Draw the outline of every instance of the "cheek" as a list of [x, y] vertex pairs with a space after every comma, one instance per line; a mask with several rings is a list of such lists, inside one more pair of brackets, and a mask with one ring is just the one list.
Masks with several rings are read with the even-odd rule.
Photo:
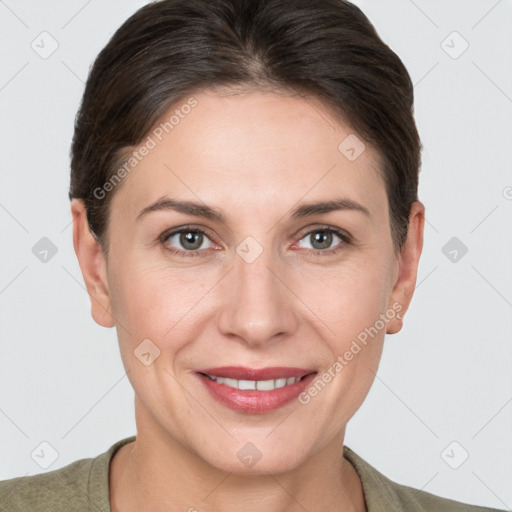
[[120, 329], [120, 338], [126, 344], [128, 337], [130, 345], [136, 345], [142, 340], [148, 338], [152, 340], [162, 349], [175, 351], [179, 350], [180, 340], [186, 339], [185, 333], [190, 329], [190, 322], [194, 315], [191, 313], [210, 288], [209, 279], [214, 283], [214, 276], [206, 272], [201, 273], [160, 263], [156, 264], [146, 259], [140, 258], [136, 259], [124, 258], [120, 262], [112, 276], [114, 294], [111, 298], [113, 313], [117, 322], [127, 329]]
[[[326, 414], [336, 416], [337, 422], [343, 423], [349, 419], [361, 405], [371, 386], [380, 361], [387, 322], [380, 316], [386, 313], [389, 296], [389, 284], [392, 261], [375, 258], [362, 258], [358, 260], [328, 271], [324, 268], [310, 274], [306, 279], [302, 280], [301, 297], [318, 317], [315, 323], [323, 333], [323, 340], [328, 349], [329, 355], [322, 373], [325, 379], [327, 391], [319, 402], [324, 402]], [[394, 316], [389, 314], [388, 322]], [[314, 395], [319, 390], [311, 390]]]
[[309, 307], [327, 327], [328, 336], [331, 341], [333, 350], [339, 353], [344, 350], [346, 345], [366, 328], [373, 326], [378, 319], [380, 314], [385, 312], [389, 297], [389, 274], [392, 270], [386, 262], [370, 259], [361, 259], [333, 268], [315, 267], [302, 278], [295, 281], [298, 285], [297, 294]]
[[[131, 383], [138, 396], [147, 406], [156, 400], [163, 400], [158, 391], [166, 389], [171, 385], [176, 374], [176, 363], [179, 359], [178, 355], [189, 343], [193, 317], [194, 306], [205, 292], [203, 284], [198, 285], [198, 280], [193, 278], [190, 273], [153, 264], [149, 261], [125, 259], [119, 263], [111, 277], [114, 293], [112, 297], [112, 308], [116, 321], [121, 357]], [[171, 392], [167, 398], [174, 401], [178, 398], [170, 398]]]
[[[334, 432], [339, 425], [346, 424], [363, 402], [369, 391], [374, 380], [381, 357], [387, 322], [381, 319], [386, 312], [389, 286], [389, 277], [384, 270], [377, 271], [378, 265], [360, 266], [352, 268], [347, 267], [332, 273], [329, 279], [325, 279], [321, 288], [303, 299], [318, 316], [316, 326], [326, 325], [329, 329], [323, 328], [323, 342], [328, 348], [329, 354], [320, 373], [321, 383], [312, 385], [303, 396], [303, 403], [311, 403], [312, 416], [318, 419], [319, 424], [331, 424]], [[326, 276], [325, 270], [318, 273]]]

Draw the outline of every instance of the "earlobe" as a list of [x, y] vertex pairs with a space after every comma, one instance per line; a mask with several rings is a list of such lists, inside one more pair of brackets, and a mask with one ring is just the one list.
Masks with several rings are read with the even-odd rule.
[[403, 319], [412, 299], [416, 284], [418, 267], [423, 245], [423, 238], [425, 211], [424, 205], [419, 201], [415, 201], [412, 206], [409, 218], [408, 232], [406, 240], [401, 249], [398, 260], [398, 275], [390, 296], [389, 301], [388, 308], [394, 309], [396, 313], [395, 318], [390, 321], [387, 327], [386, 334], [394, 334], [400, 331], [403, 325]]
[[106, 262], [99, 243], [90, 231], [84, 203], [82, 199], [73, 199], [71, 203], [71, 209], [73, 221], [73, 242], [74, 248], [91, 302], [91, 314], [96, 323], [104, 327], [112, 327], [116, 324], [111, 313], [111, 303], [108, 285], [106, 266]]

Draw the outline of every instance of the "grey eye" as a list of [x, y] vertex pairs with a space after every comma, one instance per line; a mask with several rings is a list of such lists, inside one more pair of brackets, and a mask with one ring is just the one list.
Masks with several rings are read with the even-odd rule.
[[332, 231], [325, 229], [308, 232], [301, 240], [301, 242], [305, 240], [310, 240], [309, 246], [301, 246], [304, 248], [318, 250], [323, 250], [332, 248], [333, 241], [341, 242], [342, 240], [339, 236]]
[[183, 249], [187, 251], [193, 251], [208, 248], [208, 244], [209, 238], [205, 234], [200, 231], [194, 230], [181, 230], [183, 231], [178, 231], [172, 234], [166, 239], [167, 243], [179, 249]]

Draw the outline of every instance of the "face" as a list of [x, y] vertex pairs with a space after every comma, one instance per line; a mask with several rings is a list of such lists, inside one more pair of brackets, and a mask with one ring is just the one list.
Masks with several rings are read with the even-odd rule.
[[[106, 291], [93, 302], [93, 317], [104, 326], [116, 324], [123, 362], [136, 395], [138, 429], [171, 439], [214, 467], [231, 472], [249, 474], [290, 470], [340, 439], [349, 420], [367, 395], [379, 363], [385, 333], [399, 331], [396, 313], [403, 315], [411, 297], [422, 241], [415, 241], [413, 254], [404, 259], [393, 253], [386, 192], [379, 170], [379, 156], [371, 146], [359, 147], [350, 127], [329, 117], [328, 110], [319, 101], [259, 92], [221, 96], [211, 91], [194, 94], [194, 108], [182, 108], [188, 98], [168, 111], [161, 121], [166, 122], [177, 108], [181, 112], [167, 133], [157, 126], [137, 149], [144, 155], [114, 192], [109, 223], [109, 253], [103, 275]], [[244, 451], [262, 454], [254, 468], [242, 463]], [[203, 374], [208, 373], [235, 380], [211, 379]], [[266, 369], [266, 373], [249, 373], [251, 369]], [[105, 308], [114, 320], [105, 320]]]

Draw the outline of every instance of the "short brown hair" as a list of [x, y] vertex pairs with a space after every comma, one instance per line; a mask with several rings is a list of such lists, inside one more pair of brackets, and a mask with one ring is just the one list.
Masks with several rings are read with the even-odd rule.
[[76, 120], [71, 152], [71, 179], [69, 197], [84, 199], [90, 230], [106, 250], [109, 206], [113, 191], [100, 200], [94, 192], [111, 178], [122, 158], [124, 149], [139, 144], [155, 123], [169, 107], [181, 98], [200, 90], [222, 87], [239, 87], [270, 88], [319, 98], [367, 142], [376, 148], [382, 160], [382, 173], [389, 203], [390, 227], [395, 250], [400, 249], [406, 237], [411, 204], [417, 199], [418, 177], [421, 160], [421, 144], [413, 116], [413, 86], [407, 70], [397, 55], [382, 41], [371, 23], [359, 8], [344, 0], [163, 0], [143, 6], [119, 28], [96, 59], [90, 71]]

